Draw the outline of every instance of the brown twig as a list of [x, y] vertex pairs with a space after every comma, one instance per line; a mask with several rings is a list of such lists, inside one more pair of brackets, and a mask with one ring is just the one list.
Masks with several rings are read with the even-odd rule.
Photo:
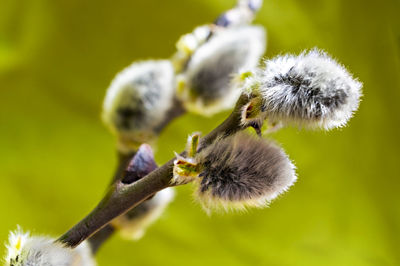
[[[118, 153], [118, 165], [116, 169], [113, 177], [111, 181], [110, 186], [112, 186], [120, 181], [125, 184], [129, 184], [136, 180], [129, 179], [125, 172], [129, 164], [136, 155], [136, 151], [133, 151], [129, 153]], [[181, 102], [175, 98], [172, 106], [167, 112], [165, 119], [155, 128], [155, 133], [160, 134], [165, 127], [173, 120], [181, 116], [186, 113], [186, 111], [183, 106]], [[108, 239], [114, 234], [115, 230], [112, 225], [107, 225], [90, 237], [88, 240], [92, 249], [93, 254], [95, 254], [104, 242]], [[130, 174], [137, 175], [137, 173], [132, 173]]]

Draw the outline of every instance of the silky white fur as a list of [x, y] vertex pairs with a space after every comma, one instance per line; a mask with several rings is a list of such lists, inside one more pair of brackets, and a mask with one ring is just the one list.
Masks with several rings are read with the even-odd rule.
[[360, 99], [362, 94], [361, 90], [362, 84], [356, 79], [341, 65], [322, 51], [315, 49], [308, 52], [304, 52], [298, 56], [290, 55], [279, 56], [273, 59], [265, 61], [265, 69], [258, 71], [252, 81], [259, 84], [259, 90], [264, 100], [264, 110], [269, 120], [275, 122], [282, 122], [285, 124], [293, 124], [313, 128], [317, 127], [327, 129], [344, 126], [358, 108]]
[[251, 136], [246, 133], [239, 133], [224, 139], [218, 139], [208, 147], [203, 150], [196, 156], [196, 160], [202, 168], [201, 172], [194, 182], [197, 188], [195, 194], [196, 197], [203, 207], [209, 214], [212, 210], [244, 210], [248, 207], [263, 207], [268, 206], [268, 203], [287, 190], [296, 182], [297, 178], [295, 171], [295, 167], [283, 150], [273, 142]]
[[7, 253], [5, 257], [5, 266], [95, 266], [96, 264], [92, 257], [90, 248], [85, 241], [77, 247], [73, 249], [66, 247], [49, 237], [39, 236], [31, 236], [29, 232], [24, 232], [19, 228], [15, 231], [10, 233], [8, 245], [6, 245]]
[[[174, 73], [172, 65], [169, 60], [150, 60], [134, 63], [119, 73], [112, 82], [108, 90], [104, 100], [102, 117], [105, 124], [122, 139], [128, 142], [135, 142], [139, 143], [148, 141], [153, 135], [153, 130], [163, 119], [167, 110], [171, 107], [173, 101], [174, 91]], [[131, 113], [131, 116], [125, 116], [121, 115], [121, 110], [126, 110]]]
[[240, 71], [245, 70], [253, 69], [258, 63], [265, 50], [266, 36], [265, 31], [262, 27], [256, 26], [240, 26], [220, 30], [215, 32], [210, 39], [196, 50], [193, 54], [185, 72], [181, 76], [181, 80], [184, 85], [184, 89], [178, 93], [180, 97], [189, 111], [205, 115], [211, 115], [215, 113], [232, 107], [240, 94], [240, 90], [235, 89], [231, 82], [232, 77]]

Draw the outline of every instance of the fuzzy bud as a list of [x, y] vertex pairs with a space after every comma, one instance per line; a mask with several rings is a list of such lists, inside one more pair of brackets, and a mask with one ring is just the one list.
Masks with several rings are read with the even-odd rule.
[[361, 90], [362, 84], [352, 77], [352, 75], [341, 65], [331, 58], [324, 52], [315, 49], [296, 56], [290, 55], [280, 56], [265, 62], [265, 69], [260, 71], [256, 76], [255, 81], [259, 86], [258, 90], [263, 100], [262, 110], [270, 121], [275, 122], [283, 122], [283, 124], [293, 124], [306, 127], [330, 129], [344, 126], [358, 108], [361, 95]]
[[5, 257], [5, 265], [8, 266], [95, 266], [96, 264], [92, 256], [90, 248], [85, 241], [74, 249], [67, 247], [51, 238], [45, 237], [31, 236], [29, 232], [24, 232], [18, 228], [15, 232], [11, 232], [9, 236], [9, 242], [7, 245], [7, 253]]
[[232, 107], [241, 93], [236, 89], [231, 80], [234, 75], [243, 70], [252, 69], [256, 67], [265, 50], [265, 31], [262, 27], [254, 26], [239, 26], [215, 31], [209, 40], [199, 47], [192, 55], [187, 65], [185, 70], [178, 79], [178, 94], [185, 106], [189, 111], [205, 115], [211, 115], [215, 113]]
[[201, 152], [196, 158], [196, 160], [202, 169], [196, 182], [198, 186], [196, 193], [199, 200], [206, 210], [216, 208], [231, 209], [243, 209], [246, 207], [262, 207], [282, 193], [286, 191], [296, 180], [295, 168], [283, 150], [273, 143], [260, 138], [256, 138], [242, 132], [224, 139], [218, 140]]
[[137, 148], [138, 143], [148, 142], [151, 141], [155, 134], [155, 128], [162, 122], [167, 111], [171, 106], [173, 102], [174, 92], [174, 71], [171, 63], [167, 60], [160, 60], [154, 61], [150, 60], [132, 64], [117, 75], [111, 84], [108, 90], [104, 101], [102, 118], [105, 124], [119, 137], [120, 145], [120, 149], [122, 152]]
[[163, 214], [165, 209], [173, 199], [175, 194], [173, 188], [167, 188], [155, 194], [152, 198], [145, 201], [134, 208], [128, 212], [124, 215], [117, 218], [112, 221], [112, 225], [117, 228], [121, 236], [126, 239], [131, 240], [137, 240], [141, 238], [144, 234], [147, 228], [157, 220]]
[[287, 190], [296, 181], [295, 168], [283, 150], [279, 147], [271, 142], [251, 136], [243, 132], [241, 132], [229, 137], [217, 139], [214, 143], [198, 153], [194, 158], [186, 158], [186, 162], [189, 161], [194, 165], [190, 175], [176, 175], [176, 168], [180, 166], [175, 163], [174, 170], [174, 180], [175, 184], [181, 184], [191, 182], [195, 183], [197, 187], [195, 194], [205, 210], [220, 209], [228, 210], [232, 209], [244, 209], [247, 207], [262, 207], [266, 205], [280, 194]]

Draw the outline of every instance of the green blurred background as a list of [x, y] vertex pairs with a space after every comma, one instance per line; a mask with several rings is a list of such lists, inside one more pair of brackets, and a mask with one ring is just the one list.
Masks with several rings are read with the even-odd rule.
[[[265, 0], [265, 4], [256, 21], [268, 29], [268, 57], [285, 52], [296, 52], [316, 46], [326, 50], [349, 68], [364, 84], [364, 96], [359, 111], [346, 128], [329, 132], [308, 132], [289, 127], [271, 136], [282, 144], [298, 167], [299, 180], [291, 190], [265, 210], [252, 210], [245, 214], [214, 215], [209, 218], [192, 199], [190, 187], [179, 187], [177, 197], [161, 220], [151, 227], [141, 241], [133, 243], [115, 237], [104, 246], [98, 257], [99, 265], [348, 265], [400, 265], [400, 179], [399, 171], [400, 103], [400, 1], [331, 0]], [[5, 241], [9, 230], [19, 225], [35, 232], [59, 236], [89, 212], [102, 195], [116, 164], [113, 138], [101, 124], [99, 115], [105, 90], [116, 73], [136, 59], [167, 58], [174, 52], [174, 44], [181, 34], [189, 32], [197, 25], [212, 21], [219, 13], [233, 5], [234, 0], [182, 0], [110, 1], [80, 0], [0, 0], [0, 239]], [[163, 163], [183, 147], [187, 134], [196, 130], [207, 132], [218, 124], [228, 113], [209, 119], [187, 114], [169, 126], [160, 139], [156, 155], [158, 163]]]

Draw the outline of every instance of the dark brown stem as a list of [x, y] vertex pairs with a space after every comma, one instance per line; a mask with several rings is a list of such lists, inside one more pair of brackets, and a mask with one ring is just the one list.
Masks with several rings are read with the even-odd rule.
[[[120, 182], [124, 184], [130, 184], [142, 178], [152, 171], [157, 168], [152, 150], [150, 146], [146, 144], [142, 144], [136, 153], [131, 153], [127, 155], [120, 154], [119, 159], [119, 165], [115, 174], [112, 185]], [[115, 230], [111, 224], [109, 224], [98, 231], [88, 239], [89, 242], [92, 249], [94, 255], [100, 247], [108, 238], [112, 236]], [[134, 212], [134, 210], [130, 210], [127, 214], [131, 213], [130, 217], [131, 219], [137, 216], [139, 212]]]
[[[119, 152], [118, 155], [119, 161], [114, 175], [111, 181], [110, 186], [122, 180], [122, 183], [129, 184], [132, 180], [124, 174], [125, 171], [134, 156], [137, 152], [133, 151], [127, 154]], [[168, 110], [164, 120], [155, 128], [155, 133], [160, 134], [165, 127], [173, 120], [181, 116], [186, 113], [186, 111], [181, 103], [178, 99], [174, 98], [173, 106]], [[95, 254], [100, 247], [108, 238], [112, 236], [115, 231], [112, 225], [107, 225], [97, 232], [91, 236], [88, 240], [92, 248], [93, 254]], [[111, 227], [114, 230], [110, 230]]]
[[122, 177], [129, 163], [135, 155], [136, 153], [136, 151], [132, 151], [131, 153], [125, 154], [119, 152], [118, 155], [118, 165], [115, 171], [115, 173], [113, 178], [111, 181], [110, 185], [114, 184], [119, 181]]
[[[173, 164], [175, 157], [162, 166], [139, 180], [131, 184], [125, 184], [121, 182], [112, 185], [106, 195], [92, 212], [57, 240], [71, 247], [76, 246], [105, 226], [112, 220], [118, 216], [123, 214], [139, 204], [157, 192], [170, 186], [170, 182], [172, 177]], [[249, 100], [249, 96], [242, 95], [238, 101], [235, 108], [229, 117], [221, 124], [201, 140], [199, 146], [200, 150], [206, 147], [214, 141], [219, 136], [229, 136], [246, 127], [241, 124], [241, 112], [242, 108]]]
[[[96, 254], [101, 246], [106, 241], [114, 234], [115, 230], [115, 228], [110, 224], [108, 224], [108, 225], [104, 227], [91, 236], [88, 240], [89, 243], [93, 254]], [[119, 182], [122, 178], [126, 168], [136, 153], [134, 152], [127, 154], [123, 154], [119, 152], [118, 155], [118, 165], [115, 171], [113, 178], [111, 179], [110, 186]]]
[[[93, 254], [96, 254], [101, 246], [106, 241], [114, 234], [115, 230], [115, 228], [110, 224], [108, 224], [108, 225], [104, 227], [91, 236], [88, 240], [89, 243]], [[131, 152], [133, 153], [126, 154], [118, 153], [119, 161], [113, 177], [111, 180], [110, 186], [120, 181], [123, 176], [123, 174], [130, 161], [131, 161], [135, 154], [135, 152]]]

